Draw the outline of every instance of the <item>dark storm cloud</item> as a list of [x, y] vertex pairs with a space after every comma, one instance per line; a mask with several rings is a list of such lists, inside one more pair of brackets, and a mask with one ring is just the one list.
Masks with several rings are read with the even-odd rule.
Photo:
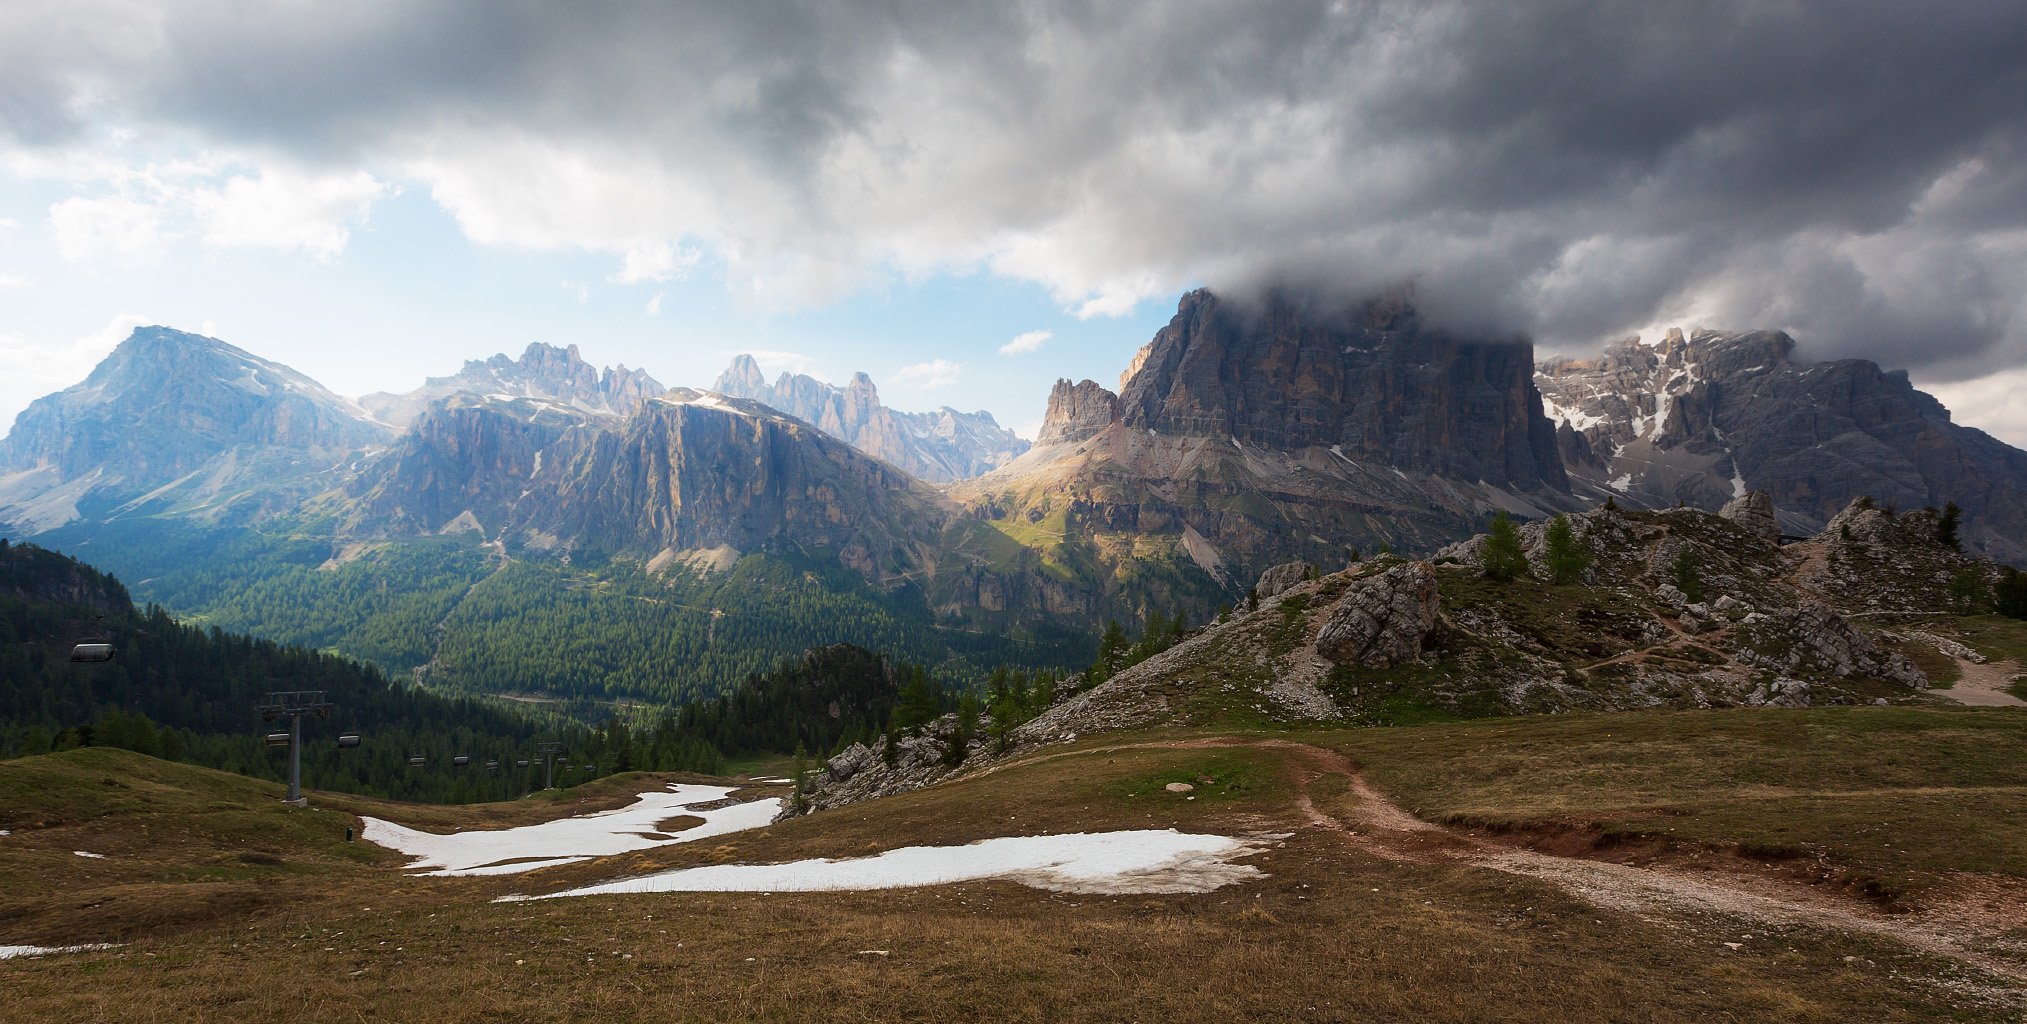
[[2027, 362], [2027, 4], [1672, 3], [504, 4], [472, 4], [184, 5], [128, 24], [95, 49], [81, 18], [122, 25], [121, 13], [53, 7], [16, 12], [0, 57], [0, 129], [33, 144], [104, 122], [171, 125], [213, 140], [329, 163], [392, 166], [423, 179], [480, 240], [616, 248], [693, 236], [719, 245], [759, 292], [823, 293], [889, 270], [972, 264], [1043, 283], [1093, 313], [1195, 281], [1236, 288], [1278, 280], [1351, 295], [1411, 278], [1436, 314], [1462, 325], [1529, 330], [1550, 343], [1588, 341], [1671, 314], [1694, 314], [1717, 326], [1789, 326], [1818, 354], [1858, 354], [1953, 375]]

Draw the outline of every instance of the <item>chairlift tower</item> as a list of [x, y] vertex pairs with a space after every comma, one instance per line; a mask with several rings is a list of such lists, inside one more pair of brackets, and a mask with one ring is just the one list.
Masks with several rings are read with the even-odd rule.
[[[265, 702], [257, 707], [264, 721], [274, 723], [286, 718], [291, 726], [287, 743], [290, 748], [290, 764], [287, 796], [284, 802], [297, 807], [307, 806], [301, 795], [300, 780], [301, 720], [306, 715], [328, 719], [335, 705], [326, 701], [324, 691], [269, 692]], [[270, 734], [270, 743], [274, 741], [274, 734]]]
[[545, 766], [545, 789], [554, 789], [554, 764], [556, 755], [563, 750], [563, 745], [559, 742], [549, 741], [539, 744], [538, 753], [544, 758]]

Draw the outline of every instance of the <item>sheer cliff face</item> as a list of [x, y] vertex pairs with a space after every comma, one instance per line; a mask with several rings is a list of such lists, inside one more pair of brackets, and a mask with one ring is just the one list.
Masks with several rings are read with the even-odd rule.
[[513, 512], [509, 536], [524, 546], [648, 557], [730, 547], [740, 552], [779, 549], [832, 555], [874, 581], [915, 568], [928, 557], [945, 515], [941, 502], [904, 474], [766, 406], [709, 393], [677, 388], [647, 403], [616, 427], [577, 427], [552, 446]]
[[1794, 341], [1780, 332], [1670, 332], [1656, 345], [1624, 343], [1591, 360], [1556, 359], [1542, 363], [1537, 378], [1551, 416], [1559, 421], [1571, 472], [1590, 485], [1648, 503], [1714, 508], [1748, 489], [1769, 491], [1791, 533], [1811, 534], [1858, 496], [1907, 509], [1955, 501], [1965, 511], [1965, 542], [2003, 561], [2027, 560], [2027, 455], [1977, 430], [1958, 426], [1935, 398], [1913, 388], [1906, 376], [1859, 359], [1810, 364], [1794, 358]]
[[1342, 312], [1319, 312], [1274, 293], [1256, 309], [1238, 309], [1206, 290], [1185, 295], [1175, 318], [1155, 338], [1119, 397], [1127, 426], [1190, 436], [1230, 437], [1271, 448], [1336, 447], [1353, 459], [1369, 459], [1391, 467], [1504, 486], [1567, 488], [1550, 422], [1543, 416], [1533, 380], [1532, 347], [1521, 340], [1468, 340], [1425, 328], [1410, 307], [1380, 301]]
[[527, 399], [488, 398], [459, 394], [424, 409], [387, 453], [369, 465], [346, 488], [351, 497], [343, 531], [349, 535], [392, 536], [473, 530], [495, 538], [541, 465], [544, 451], [587, 418], [566, 407]]
[[864, 452], [929, 482], [946, 482], [974, 477], [1010, 462], [1028, 449], [1030, 444], [998, 424], [988, 412], [965, 413], [946, 407], [927, 413], [898, 412], [881, 404], [874, 382], [865, 373], [855, 373], [846, 387], [839, 388], [805, 375], [783, 374], [769, 386], [757, 363], [748, 355], [739, 355], [713, 385], [714, 392], [756, 401], [802, 420]]
[[590, 416], [623, 416], [665, 389], [646, 372], [621, 365], [600, 370], [583, 359], [576, 344], [563, 348], [534, 342], [518, 360], [499, 353], [486, 360], [469, 360], [457, 374], [429, 379], [422, 387], [404, 394], [377, 393], [360, 398], [360, 404], [380, 420], [398, 429], [407, 426], [426, 410], [458, 394], [502, 398], [531, 398], [559, 403]]

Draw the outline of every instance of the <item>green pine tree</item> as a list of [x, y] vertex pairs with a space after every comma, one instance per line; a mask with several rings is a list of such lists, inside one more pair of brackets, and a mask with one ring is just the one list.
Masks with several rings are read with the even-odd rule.
[[1503, 510], [1493, 516], [1481, 559], [1481, 565], [1484, 575], [1496, 581], [1505, 582], [1527, 575], [1528, 568], [1526, 556], [1520, 540], [1517, 527]]
[[1588, 545], [1576, 537], [1567, 515], [1557, 515], [1546, 530], [1544, 558], [1551, 581], [1559, 585], [1568, 585], [1580, 582], [1592, 563], [1593, 555]]

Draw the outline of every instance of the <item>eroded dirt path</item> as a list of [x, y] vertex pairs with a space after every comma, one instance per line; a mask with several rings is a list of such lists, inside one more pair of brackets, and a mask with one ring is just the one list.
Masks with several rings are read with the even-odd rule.
[[1948, 689], [1929, 691], [1934, 695], [1972, 706], [2001, 707], [2024, 707], [2027, 703], [2009, 692], [2013, 679], [2025, 671], [2019, 663], [2012, 661], [1996, 661], [1980, 664], [1964, 659], [1956, 659], [1960, 672], [1960, 679]]
[[[1851, 934], [1879, 936], [2019, 982], [2027, 983], [2027, 946], [2006, 934], [2027, 927], [2027, 882], [1982, 877], [1912, 913], [1885, 913], [1848, 896], [1802, 884], [1725, 871], [1689, 871], [1664, 864], [1633, 864], [1540, 852], [1422, 820], [1372, 787], [1349, 757], [1335, 750], [1287, 740], [1215, 737], [1198, 740], [1136, 743], [1043, 755], [1050, 759], [1125, 750], [1248, 747], [1276, 749], [1292, 754], [1297, 807], [1311, 825], [1337, 834], [1349, 845], [1385, 859], [1430, 864], [1464, 864], [1548, 882], [1596, 905], [1659, 921], [1713, 913], [1778, 926], [1804, 926]], [[1332, 775], [1345, 778], [1348, 791], [1321, 808], [1311, 793], [1316, 783]]]

